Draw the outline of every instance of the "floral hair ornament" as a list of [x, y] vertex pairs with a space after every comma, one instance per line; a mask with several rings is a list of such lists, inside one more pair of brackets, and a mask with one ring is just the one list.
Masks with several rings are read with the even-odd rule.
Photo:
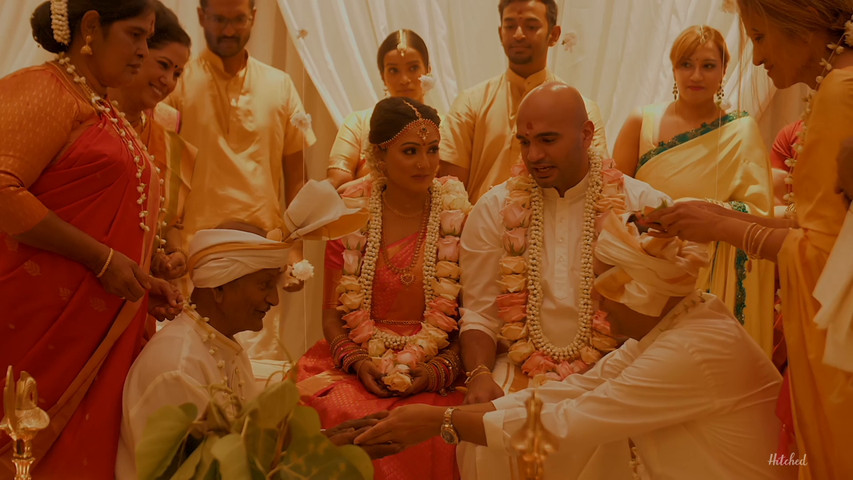
[[396, 48], [398, 52], [401, 57], [405, 57], [406, 51], [408, 48], [407, 40], [403, 30], [401, 28], [398, 32], [398, 42]]
[[434, 88], [436, 81], [432, 75], [428, 74], [424, 74], [419, 77], [423, 91], [426, 93]]
[[67, 0], [50, 0], [51, 26], [54, 40], [63, 45], [69, 45], [71, 40], [71, 34], [68, 19], [68, 5]]
[[405, 126], [395, 135], [390, 139], [377, 145], [382, 149], [386, 149], [397, 140], [400, 136], [413, 129], [416, 129], [416, 133], [421, 140], [425, 143], [429, 136], [429, 128], [431, 127], [438, 131], [438, 125], [431, 120], [423, 117], [418, 109], [408, 101], [404, 100], [402, 101], [413, 110], [417, 118]]

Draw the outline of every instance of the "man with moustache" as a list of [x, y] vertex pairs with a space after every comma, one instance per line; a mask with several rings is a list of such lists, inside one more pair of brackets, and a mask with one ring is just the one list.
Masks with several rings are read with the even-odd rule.
[[[198, 19], [203, 29], [207, 48], [195, 59], [187, 64], [176, 89], [166, 101], [181, 112], [182, 122], [179, 132], [184, 139], [199, 148], [191, 186], [192, 192], [186, 200], [184, 227], [184, 245], [197, 230], [215, 227], [225, 220], [243, 221], [270, 231], [281, 223], [283, 209], [282, 198], [289, 204], [305, 182], [305, 173], [302, 149], [314, 143], [315, 138], [310, 126], [297, 127], [305, 117], [301, 101], [290, 77], [285, 73], [251, 57], [246, 48], [257, 12], [254, 0], [200, 0]], [[279, 311], [274, 311], [265, 320], [267, 335], [279, 331]], [[302, 245], [297, 243], [291, 252], [290, 264], [302, 259]]]
[[[548, 50], [560, 40], [561, 27], [556, 24], [558, 15], [556, 2], [552, 0], [500, 0], [498, 7], [501, 18], [498, 33], [508, 61], [507, 71], [465, 91], [458, 96], [448, 114], [442, 121], [441, 164], [439, 175], [453, 175], [464, 182], [472, 205], [493, 186], [509, 179], [511, 166], [519, 161], [520, 149], [519, 143], [514, 137], [518, 107], [521, 100], [532, 89], [546, 82], [559, 80], [547, 67]], [[593, 145], [606, 155], [607, 147], [603, 121], [597, 104], [584, 97], [587, 114], [595, 126]]]

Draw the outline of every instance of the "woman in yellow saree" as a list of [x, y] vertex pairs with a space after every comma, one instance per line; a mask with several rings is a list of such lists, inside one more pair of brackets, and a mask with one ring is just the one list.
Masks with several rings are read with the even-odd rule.
[[[761, 216], [769, 215], [772, 208], [772, 185], [767, 152], [756, 122], [745, 112], [726, 112], [722, 103], [722, 80], [730, 57], [722, 34], [710, 27], [700, 25], [687, 28], [674, 42], [670, 56], [675, 78], [674, 101], [645, 106], [627, 120], [615, 145], [614, 158], [623, 172], [647, 183], [676, 199], [695, 198], [725, 204], [738, 211]], [[769, 357], [773, 346], [774, 290], [774, 268], [771, 262], [761, 261], [749, 262], [744, 252], [724, 243], [716, 243], [712, 264], [700, 274], [697, 286], [718, 296], [731, 310]]]
[[[753, 43], [755, 65], [763, 65], [776, 86], [782, 89], [801, 82], [816, 90], [809, 97], [804, 119], [806, 124], [798, 146], [800, 153], [791, 175], [791, 189], [785, 197], [795, 223], [740, 214], [697, 202], [688, 202], [651, 214], [649, 220], [657, 223], [665, 234], [701, 241], [724, 241], [744, 249], [753, 256], [775, 260], [779, 268], [784, 328], [788, 350], [790, 382], [797, 441], [801, 462], [800, 479], [829, 479], [848, 478], [853, 470], [853, 459], [848, 453], [853, 424], [853, 369], [835, 363], [835, 339], [813, 320], [822, 305], [812, 295], [834, 246], [850, 202], [837, 190], [837, 157], [842, 141], [853, 134], [853, 50], [853, 4], [848, 0], [738, 0], [743, 24]], [[845, 345], [848, 356], [853, 346]]]

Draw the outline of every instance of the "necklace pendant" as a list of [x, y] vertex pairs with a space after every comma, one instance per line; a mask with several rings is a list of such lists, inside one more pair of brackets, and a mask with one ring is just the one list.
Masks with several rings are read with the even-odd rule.
[[402, 284], [407, 287], [411, 285], [414, 281], [414, 277], [413, 273], [409, 272], [405, 272], [407, 273], [402, 273], [399, 278]]

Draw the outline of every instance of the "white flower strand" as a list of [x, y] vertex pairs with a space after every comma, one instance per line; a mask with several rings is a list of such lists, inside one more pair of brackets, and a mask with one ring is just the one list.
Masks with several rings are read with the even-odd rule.
[[63, 45], [69, 45], [71, 41], [71, 33], [68, 18], [68, 5], [67, 0], [50, 0], [51, 26], [54, 40]]
[[572, 342], [568, 346], [558, 347], [550, 342], [542, 329], [541, 322], [542, 289], [541, 284], [541, 256], [543, 240], [544, 214], [542, 189], [534, 184], [531, 200], [532, 214], [529, 233], [530, 239], [528, 258], [529, 266], [528, 287], [529, 295], [527, 317], [527, 324], [530, 338], [535, 348], [558, 361], [572, 360], [579, 356], [582, 348], [589, 344], [594, 311], [592, 297], [592, 289], [594, 280], [593, 265], [593, 246], [595, 235], [596, 204], [601, 194], [602, 187], [601, 172], [602, 161], [595, 149], [590, 149], [590, 156], [588, 177], [589, 183], [585, 197], [581, 255], [581, 271], [578, 330]]
[[[151, 228], [145, 223], [145, 219], [150, 213], [145, 207], [144, 203], [147, 198], [147, 193], [150, 189], [145, 189], [148, 185], [143, 182], [142, 177], [146, 164], [152, 161], [152, 157], [148, 153], [147, 148], [139, 139], [137, 134], [121, 112], [97, 94], [88, 86], [86, 79], [78, 74], [75, 66], [64, 53], [60, 53], [56, 61], [72, 78], [74, 83], [78, 84], [89, 97], [90, 102], [99, 114], [108, 118], [132, 157], [137, 170], [135, 175], [138, 184], [136, 189], [139, 195], [136, 202], [140, 206], [139, 221], [139, 228], [147, 233]], [[156, 239], [159, 247], [165, 244], [165, 239], [159, 234]], [[163, 206], [165, 198], [160, 196], [160, 213], [164, 212]], [[160, 168], [154, 167], [155, 173], [160, 174]], [[160, 185], [163, 186], [164, 180], [160, 178]], [[160, 222], [160, 227], [165, 226], [165, 222]]]
[[[362, 305], [362, 309], [370, 313], [372, 305], [372, 289], [382, 232], [383, 188], [378, 184], [374, 184], [370, 202], [370, 220], [368, 224], [368, 236], [365, 255], [362, 260], [361, 271], [359, 282], [362, 286], [364, 294]], [[427, 227], [427, 236], [424, 249], [423, 274], [423, 284], [425, 300], [425, 308], [424, 315], [429, 309], [429, 303], [436, 297], [432, 284], [435, 278], [437, 242], [439, 233], [441, 206], [441, 185], [439, 181], [434, 179], [430, 191], [431, 196], [430, 209]], [[423, 328], [415, 335], [405, 336], [383, 331], [376, 328], [372, 338], [381, 340], [387, 348], [398, 350], [421, 339], [428, 339], [428, 329]], [[371, 241], [375, 242], [371, 249]], [[373, 252], [370, 256], [367, 252]], [[422, 325], [427, 323], [422, 321]]]
[[846, 42], [849, 46], [853, 46], [853, 15], [850, 21], [845, 22], [845, 32], [837, 43], [830, 43], [825, 46], [830, 50], [829, 57], [820, 60], [819, 65], [823, 67], [822, 71], [815, 79], [815, 88], [809, 90], [804, 100], [806, 106], [802, 115], [803, 125], [801, 131], [797, 133], [798, 140], [794, 145], [795, 154], [785, 160], [785, 164], [789, 169], [784, 181], [787, 190], [783, 198], [787, 205], [785, 216], [790, 219], [796, 217], [796, 198], [793, 188], [795, 167], [797, 163], [799, 154], [801, 154], [805, 144], [808, 122], [812, 109], [814, 97], [821, 84], [833, 68], [832, 61], [835, 55], [843, 53], [846, 48], [841, 44]]

